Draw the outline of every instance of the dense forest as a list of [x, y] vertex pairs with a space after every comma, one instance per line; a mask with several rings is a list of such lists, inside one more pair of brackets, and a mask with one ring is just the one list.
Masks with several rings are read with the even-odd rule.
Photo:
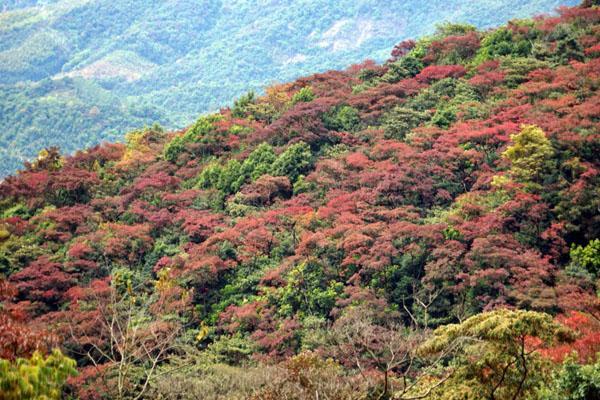
[[383, 65], [370, 61], [272, 86], [261, 95], [249, 92], [216, 113], [204, 115], [186, 129], [170, 133], [158, 124], [129, 132], [124, 143], [102, 144], [67, 156], [50, 147], [0, 184], [0, 399], [308, 399], [583, 400], [600, 398], [600, 93], [600, 6], [593, 0], [560, 9], [556, 15], [514, 21], [486, 32], [467, 24], [443, 24], [431, 35], [398, 43]]
[[5, 0], [0, 3], [0, 159], [0, 179], [15, 172], [25, 160], [32, 160], [43, 147], [58, 146], [67, 154], [107, 141], [123, 140], [124, 132], [157, 122], [168, 128], [178, 129], [190, 124], [202, 113], [215, 111], [249, 90], [259, 91], [275, 82], [285, 82], [306, 74], [341, 68], [364, 59], [385, 60], [391, 47], [400, 39], [433, 33], [436, 23], [443, 21], [464, 21], [481, 28], [496, 26], [512, 18], [522, 18], [553, 10], [557, 5], [576, 5], [578, 0], [428, 0], [340, 0], [333, 2], [325, 0], [266, 1], [262, 0]]

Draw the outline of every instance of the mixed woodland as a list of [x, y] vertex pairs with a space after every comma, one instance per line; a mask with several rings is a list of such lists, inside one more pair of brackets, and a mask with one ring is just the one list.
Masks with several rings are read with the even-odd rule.
[[600, 399], [600, 96], [600, 8], [596, 0], [587, 0], [578, 6], [559, 8], [556, 15], [513, 21], [485, 32], [466, 24], [443, 24], [431, 35], [398, 43], [385, 63], [369, 61], [271, 86], [262, 94], [249, 92], [218, 112], [204, 115], [189, 127], [172, 133], [157, 124], [129, 132], [124, 143], [106, 143], [65, 156], [52, 146], [0, 184], [0, 399], [308, 399], [581, 400]]

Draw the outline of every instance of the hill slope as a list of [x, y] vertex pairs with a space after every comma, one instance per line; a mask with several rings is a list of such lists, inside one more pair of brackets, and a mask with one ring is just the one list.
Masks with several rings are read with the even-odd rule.
[[[269, 88], [262, 97], [244, 95], [229, 109], [201, 117], [185, 131], [165, 132], [157, 126], [129, 133], [125, 144], [105, 144], [65, 157], [49, 149], [23, 172], [0, 183], [0, 384], [15, 399], [28, 390], [42, 394], [62, 388], [65, 395], [79, 398], [336, 399], [480, 399], [589, 399], [597, 395], [600, 342], [600, 123], [600, 8], [589, 4], [560, 10], [560, 16], [515, 22], [485, 33], [466, 25], [446, 25], [430, 36], [397, 44], [387, 64], [367, 62], [343, 70], [316, 74]], [[75, 365], [81, 374], [67, 380]]]
[[250, 89], [261, 90], [271, 82], [288, 80], [304, 74], [344, 67], [358, 60], [370, 58], [383, 62], [393, 44], [403, 38], [432, 33], [436, 22], [461, 20], [483, 28], [499, 24], [510, 18], [527, 16], [540, 12], [550, 12], [560, 4], [575, 4], [574, 0], [505, 1], [501, 0], [480, 2], [448, 1], [389, 1], [371, 0], [330, 2], [321, 0], [267, 2], [246, 0], [233, 2], [177, 0], [59, 0], [53, 1], [17, 1], [5, 3], [6, 11], [0, 14], [0, 156], [3, 160], [0, 176], [14, 172], [24, 160], [33, 157], [45, 146], [56, 145], [69, 152], [107, 140], [113, 141], [123, 137], [124, 132], [156, 121], [170, 128], [186, 126], [201, 112], [214, 110]]

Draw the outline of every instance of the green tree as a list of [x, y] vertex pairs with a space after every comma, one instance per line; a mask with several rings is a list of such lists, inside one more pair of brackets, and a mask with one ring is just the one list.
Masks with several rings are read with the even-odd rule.
[[532, 182], [541, 183], [542, 174], [550, 168], [554, 150], [550, 141], [539, 127], [532, 125], [524, 125], [519, 133], [511, 136], [513, 143], [502, 155], [512, 162], [511, 172], [514, 177], [523, 182]]
[[[206, 189], [216, 189], [227, 195], [238, 192], [243, 184], [249, 180], [253, 181], [266, 174], [270, 173], [273, 168], [277, 158], [273, 149], [269, 144], [263, 143], [256, 148], [242, 163], [235, 159], [229, 160], [225, 165], [221, 165], [216, 161], [209, 163], [202, 171], [198, 177], [196, 187]], [[297, 160], [300, 164], [299, 167], [303, 166], [302, 160], [297, 157], [288, 161], [292, 163]], [[291, 171], [291, 167], [287, 166], [285, 169]], [[292, 156], [285, 153], [287, 158]], [[280, 162], [279, 166], [283, 168]]]
[[449, 36], [453, 36], [464, 35], [470, 32], [476, 31], [476, 27], [470, 24], [462, 23], [455, 23], [446, 22], [436, 25], [435, 38], [444, 38]]
[[393, 83], [397, 82], [403, 79], [416, 76], [424, 67], [423, 63], [420, 58], [416, 57], [412, 54], [408, 54], [395, 62], [388, 64], [388, 71], [383, 75], [382, 79], [384, 82]]
[[166, 161], [176, 162], [179, 154], [185, 150], [187, 144], [197, 142], [205, 142], [209, 140], [207, 136], [215, 129], [213, 124], [223, 117], [219, 114], [214, 114], [212, 115], [202, 116], [181, 136], [177, 136], [165, 145], [163, 155]]
[[447, 128], [451, 126], [456, 120], [456, 114], [457, 112], [455, 107], [452, 106], [442, 107], [442, 108], [438, 109], [432, 118], [431, 122], [435, 125], [441, 128]]
[[164, 148], [164, 157], [166, 161], [175, 162], [180, 153], [185, 149], [185, 139], [181, 136], [177, 136], [170, 141]]
[[244, 182], [245, 178], [241, 171], [242, 164], [236, 159], [232, 159], [227, 162], [222, 170], [217, 183], [216, 188], [224, 193], [229, 194], [236, 193], [240, 188]]
[[591, 240], [585, 247], [579, 245], [577, 246], [573, 245], [570, 251], [570, 256], [572, 261], [572, 265], [579, 269], [583, 269], [597, 278], [600, 273], [600, 239]]
[[241, 96], [240, 98], [234, 101], [234, 105], [231, 111], [233, 117], [238, 118], [244, 118], [248, 115], [248, 107], [256, 103], [257, 99], [256, 95], [255, 95], [254, 91], [251, 91], [246, 94]]
[[561, 370], [557, 371], [554, 375], [550, 385], [541, 390], [539, 398], [542, 400], [595, 400], [600, 399], [600, 361], [590, 365], [581, 365], [576, 363], [571, 360], [567, 360], [563, 365]]
[[323, 115], [323, 120], [325, 127], [331, 130], [352, 132], [356, 130], [360, 124], [360, 117], [358, 111], [354, 108], [347, 105], [335, 107], [331, 110]]
[[315, 315], [328, 316], [336, 301], [343, 289], [343, 284], [331, 279], [323, 266], [315, 262], [307, 261], [309, 262], [303, 262], [293, 268], [288, 274], [286, 278], [287, 282], [286, 286], [282, 287], [277, 294], [280, 312], [285, 315], [286, 314], [292, 315], [298, 311], [307, 315]]
[[271, 145], [262, 142], [244, 161], [241, 167], [241, 172], [245, 177], [254, 181], [263, 175], [267, 174], [270, 170], [277, 157]]
[[292, 96], [292, 104], [295, 104], [299, 102], [309, 102], [315, 99], [315, 95], [311, 87], [307, 86], [302, 88]]
[[199, 175], [196, 187], [206, 189], [217, 189], [226, 195], [236, 193], [245, 181], [245, 177], [242, 172], [242, 165], [237, 159], [231, 159], [223, 166], [222, 166], [216, 162], [210, 164], [205, 167]]
[[310, 146], [305, 143], [301, 142], [292, 145], [279, 155], [272, 166], [272, 173], [276, 176], [287, 176], [294, 183], [299, 176], [306, 173], [312, 165], [313, 161]]
[[65, 356], [57, 348], [51, 354], [45, 357], [40, 353], [36, 352], [28, 359], [20, 358], [12, 363], [7, 360], [0, 359], [0, 397], [4, 400], [47, 399], [61, 399], [62, 388], [68, 377], [76, 374], [75, 365], [75, 361]]
[[572, 339], [572, 332], [554, 322], [552, 316], [542, 313], [521, 310], [515, 311], [503, 309], [476, 315], [459, 324], [450, 324], [436, 329], [432, 338], [422, 345], [419, 350], [423, 356], [437, 356], [454, 348], [457, 354], [438, 382], [444, 381], [434, 391], [438, 399], [479, 399], [508, 400], [532, 398], [538, 390], [546, 384], [551, 372], [547, 362], [536, 353], [536, 346], [529, 344], [536, 340], [545, 345]]
[[551, 34], [549, 39], [556, 41], [554, 50], [548, 59], [553, 62], [559, 64], [566, 64], [571, 60], [575, 60], [582, 61], [584, 58], [584, 50], [578, 40], [580, 33], [573, 25], [565, 24], [559, 24]]
[[404, 139], [411, 130], [417, 127], [422, 123], [430, 119], [429, 113], [425, 112], [421, 112], [408, 108], [400, 106], [396, 106], [389, 112], [384, 117], [383, 127], [386, 138], [391, 138], [400, 140]]
[[526, 57], [532, 52], [532, 41], [524, 37], [515, 37], [512, 30], [505, 28], [501, 28], [493, 31], [484, 37], [481, 42], [481, 46], [476, 57], [476, 62], [481, 62], [493, 59], [499, 56], [505, 56]]
[[204, 189], [216, 188], [221, 176], [223, 169], [221, 165], [216, 162], [213, 162], [204, 167], [198, 178], [196, 185], [196, 187]]
[[526, 81], [529, 73], [534, 70], [544, 68], [550, 68], [550, 63], [531, 57], [504, 57], [500, 59], [501, 63], [501, 67], [505, 75], [504, 81], [509, 88], [514, 88]]

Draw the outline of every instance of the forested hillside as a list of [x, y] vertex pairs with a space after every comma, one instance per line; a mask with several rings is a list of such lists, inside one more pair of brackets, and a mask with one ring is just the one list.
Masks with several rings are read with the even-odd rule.
[[127, 131], [157, 122], [168, 128], [179, 128], [191, 124], [200, 113], [217, 110], [248, 90], [260, 91], [269, 84], [287, 81], [306, 74], [341, 68], [363, 59], [386, 60], [390, 48], [400, 39], [433, 33], [435, 24], [446, 20], [468, 22], [482, 28], [500, 24], [512, 18], [553, 11], [557, 5], [576, 5], [576, 0], [552, 0], [420, 1], [346, 0], [333, 2], [321, 0], [283, 1], [238, 0], [226, 2], [211, 0], [13, 0], [0, 4], [0, 159], [0, 178], [16, 171], [24, 160], [33, 158], [45, 146], [60, 146], [66, 153], [107, 141], [121, 140]]
[[515, 21], [485, 32], [466, 24], [444, 24], [429, 36], [397, 43], [387, 63], [366, 62], [268, 87], [263, 96], [248, 93], [217, 113], [202, 116], [187, 129], [169, 133], [157, 125], [128, 133], [124, 144], [104, 144], [64, 157], [52, 147], [0, 184], [0, 384], [3, 398], [154, 399], [512, 399], [599, 399], [600, 389], [600, 158], [600, 7], [592, 0], [579, 6], [560, 9], [558, 15]]

